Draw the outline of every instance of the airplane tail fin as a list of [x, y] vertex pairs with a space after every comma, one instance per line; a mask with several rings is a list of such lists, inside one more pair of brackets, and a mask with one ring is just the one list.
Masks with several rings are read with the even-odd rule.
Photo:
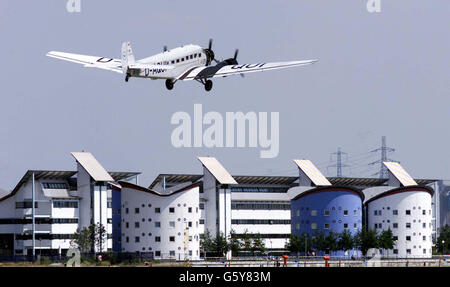
[[130, 65], [135, 63], [135, 60], [132, 49], [131, 48], [131, 43], [129, 42], [124, 42], [122, 45], [122, 53], [121, 55], [122, 69], [125, 75], [128, 71], [129, 64]]

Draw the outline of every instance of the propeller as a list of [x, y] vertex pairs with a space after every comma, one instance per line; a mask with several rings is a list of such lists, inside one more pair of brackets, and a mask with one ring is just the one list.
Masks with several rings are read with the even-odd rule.
[[[237, 49], [236, 48], [235, 53], [233, 58], [236, 64], [238, 64], [237, 60], [238, 52], [239, 54], [239, 49]], [[241, 77], [244, 78], [245, 78], [244, 74], [240, 74]]]
[[209, 39], [208, 48], [205, 48], [204, 51], [207, 57], [207, 66], [209, 66], [213, 60], [214, 61], [217, 63], [219, 62], [215, 59], [215, 55], [213, 49], [212, 51], [212, 47], [213, 39]]

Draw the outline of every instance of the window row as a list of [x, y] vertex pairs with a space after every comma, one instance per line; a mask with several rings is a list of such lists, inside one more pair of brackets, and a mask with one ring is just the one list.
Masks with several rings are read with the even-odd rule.
[[292, 222], [289, 220], [276, 220], [258, 219], [233, 219], [231, 222], [231, 224], [238, 224], [236, 225], [243, 224], [266, 224], [270, 225], [275, 224], [289, 224]]
[[[323, 209], [323, 216], [330, 216], [331, 213], [329, 209], [325, 209], [324, 211]], [[318, 214], [318, 210], [311, 210], [310, 212], [310, 216], [317, 216]], [[344, 216], [348, 216], [349, 214], [349, 210], [346, 209], [342, 211]], [[359, 214], [358, 210], [353, 210], [353, 214], [354, 216], [358, 216]], [[296, 215], [297, 217], [301, 216], [301, 214], [300, 210], [298, 210], [296, 211]], [[332, 210], [334, 210], [333, 208]]]
[[236, 201], [234, 202], [232, 201], [231, 205], [231, 209], [236, 210], [240, 209], [241, 210], [290, 210], [290, 203], [288, 202], [272, 202], [262, 203], [257, 201], [253, 202], [245, 201], [240, 202]]
[[[381, 223], [374, 223], [374, 227], [375, 229], [379, 229], [383, 228], [383, 224]], [[405, 223], [405, 228], [410, 229], [411, 227], [411, 223]], [[393, 229], [397, 229], [398, 227], [398, 223], [393, 223], [392, 226]], [[427, 225], [424, 221], [422, 224], [422, 228], [427, 228]], [[432, 228], [432, 224], [430, 222], [429, 224], [429, 228]], [[389, 224], [388, 227], [389, 229]]]
[[[155, 214], [160, 214], [161, 212], [161, 208], [159, 207], [155, 207], [154, 210]], [[140, 214], [140, 209], [141, 208], [138, 207], [134, 208], [134, 214]], [[169, 213], [175, 213], [175, 207], [169, 207]], [[193, 207], [188, 207], [187, 209], [188, 213], [193, 213]], [[129, 209], [127, 206], [125, 209], [125, 214], [129, 214]], [[196, 211], [197, 214], [198, 212], [198, 207], [195, 207]], [[182, 205], [178, 204], [179, 207], [182, 207], [180, 206]], [[151, 204], [149, 204], [149, 207], [151, 207]]]
[[[374, 216], [381, 216], [383, 214], [382, 210], [374, 210]], [[392, 215], [399, 215], [399, 211], [396, 209], [394, 210], [392, 210]], [[405, 215], [411, 215], [411, 210], [409, 209], [407, 210], [405, 210]], [[427, 213], [427, 212], [424, 208], [422, 211], [422, 215], [426, 215]], [[431, 210], [428, 210], [428, 214], [431, 215]], [[416, 207], [412, 208], [415, 209], [415, 208]], [[419, 209], [421, 209], [420, 206]]]
[[[186, 224], [185, 227], [192, 228], [193, 226], [193, 222], [191, 221], [187, 221], [189, 222], [184, 221], [183, 224]], [[168, 227], [171, 228], [175, 228], [176, 226], [176, 222], [174, 221], [169, 221], [169, 223]], [[161, 228], [161, 222], [159, 221], [155, 221], [154, 223], [154, 227], [157, 228]], [[135, 222], [134, 224], [134, 228], [140, 228], [141, 226], [140, 222]], [[128, 228], [130, 227], [129, 222], [125, 222], [125, 227]], [[196, 227], [198, 227], [199, 223], [197, 220], [195, 223]], [[203, 224], [204, 224], [204, 219], [202, 223], [202, 220], [200, 220], [200, 224]], [[181, 223], [181, 219], [179, 217], [178, 221]], [[145, 220], [143, 217], [142, 221], [145, 222]], [[150, 217], [149, 220], [150, 221], [151, 221]]]
[[[202, 57], [202, 54], [200, 53], [196, 53], [194, 54], [188, 55], [184, 57], [176, 59], [170, 61], [170, 64], [173, 64], [182, 62]], [[158, 65], [169, 65], [169, 61], [164, 61], [162, 62], [155, 63]]]

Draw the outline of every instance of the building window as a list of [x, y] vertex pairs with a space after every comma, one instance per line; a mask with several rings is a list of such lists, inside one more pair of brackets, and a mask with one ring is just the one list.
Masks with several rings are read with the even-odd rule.
[[190, 222], [192, 221], [188, 222], [188, 227], [192, 227], [192, 222]]
[[129, 228], [129, 224], [130, 223], [126, 222], [126, 228]]
[[324, 225], [324, 229], [329, 229], [329, 223], [325, 223]]
[[425, 215], [426, 215], [426, 210], [422, 210], [422, 214]]
[[200, 224], [204, 224], [205, 222], [205, 220], [204, 219], [200, 219]]
[[169, 213], [175, 213], [175, 208], [174, 207], [170, 207], [169, 209]]
[[411, 215], [411, 210], [406, 210], [405, 214], [406, 212], [406, 215]]
[[135, 228], [139, 228], [140, 227], [140, 223], [139, 222], [135, 222]]
[[411, 249], [407, 249], [406, 252], [407, 254], [411, 254]]
[[199, 204], [200, 210], [204, 210], [204, 203], [201, 203]]
[[170, 257], [174, 257], [175, 255], [175, 251], [171, 250], [169, 253]]
[[411, 236], [406, 236], [406, 241], [411, 241]]
[[398, 228], [398, 223], [393, 223], [393, 228]]
[[398, 254], [398, 249], [394, 249], [393, 252], [394, 254]]
[[344, 216], [348, 216], [348, 210], [344, 210], [344, 212], [343, 210]]
[[135, 243], [139, 243], [140, 242], [140, 238], [141, 237], [137, 236], [135, 238]]
[[174, 228], [175, 228], [175, 221], [170, 221], [169, 223], [169, 227]]
[[[76, 201], [53, 201], [53, 207], [56, 208], [78, 208], [78, 202]], [[29, 202], [29, 207], [24, 207], [27, 208], [31, 208], [31, 202]], [[37, 204], [35, 207], [37, 208]], [[36, 204], [38, 203], [36, 202], [35, 202]]]
[[406, 223], [406, 228], [411, 228], [411, 223]]
[[188, 213], [192, 213], [192, 207], [188, 207]]
[[311, 225], [311, 229], [316, 230], [317, 228], [317, 224], [316, 223], [312, 223]]
[[169, 239], [170, 242], [175, 242], [175, 236], [170, 236]]
[[393, 236], [393, 240], [396, 241], [398, 240], [398, 236]]
[[393, 215], [398, 215], [398, 210], [393, 210]]
[[357, 229], [357, 223], [354, 223], [354, 229]]
[[126, 239], [126, 243], [130, 242], [129, 241], [129, 237], [127, 235]]
[[296, 212], [296, 216], [299, 217], [300, 215], [300, 211], [298, 209]]
[[330, 214], [330, 210], [326, 209], [324, 211], [324, 216], [329, 216]]
[[311, 216], [317, 216], [317, 210], [311, 210]]
[[161, 251], [155, 251], [155, 257], [160, 257], [161, 255]]
[[357, 216], [358, 215], [358, 211], [356, 210], [354, 210], [354, 216]]
[[300, 230], [300, 224], [297, 223], [296, 226], [296, 230]]
[[344, 229], [347, 229], [348, 228], [348, 224], [346, 223], [344, 223]]
[[161, 242], [161, 237], [159, 236], [155, 236], [155, 242]]
[[135, 214], [139, 214], [139, 208], [135, 208]]
[[129, 213], [129, 209], [127, 207], [125, 210], [126, 215], [127, 214]]
[[161, 222], [155, 222], [155, 226], [156, 228], [160, 228], [161, 226]]

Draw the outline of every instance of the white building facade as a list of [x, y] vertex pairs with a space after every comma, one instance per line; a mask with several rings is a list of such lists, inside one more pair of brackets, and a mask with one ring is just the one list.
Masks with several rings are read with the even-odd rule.
[[195, 184], [175, 187], [163, 193], [158, 192], [132, 184], [124, 182], [120, 182], [121, 188], [121, 212], [122, 216], [121, 229], [122, 230], [121, 245], [122, 252], [135, 252], [152, 254], [154, 259], [197, 260], [200, 258], [200, 229], [199, 186]]
[[101, 224], [106, 230], [101, 244], [95, 246], [94, 251], [99, 252], [112, 250], [112, 212], [111, 208], [112, 202], [110, 182], [129, 178], [137, 175], [137, 173], [115, 172], [107, 173], [90, 153], [72, 153], [77, 161], [77, 171], [56, 171], [34, 170], [27, 171], [12, 192], [0, 199], [0, 254], [9, 256], [20, 255], [64, 255], [73, 241], [76, 230], [94, 224]]

